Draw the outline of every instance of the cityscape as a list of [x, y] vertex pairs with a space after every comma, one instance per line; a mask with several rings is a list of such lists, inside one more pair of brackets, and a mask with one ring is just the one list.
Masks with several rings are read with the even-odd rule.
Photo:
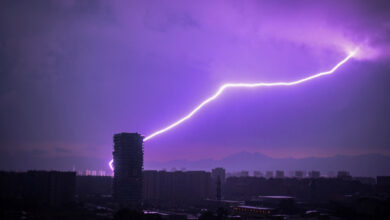
[[[347, 219], [385, 218], [389, 216], [390, 176], [365, 177], [353, 176], [347, 171], [323, 174], [319, 171], [305, 171], [299, 170], [287, 173], [282, 170], [261, 172], [257, 171], [250, 173], [246, 171], [229, 173], [222, 167], [215, 167], [211, 171], [143, 170], [143, 137], [137, 133], [120, 133], [114, 135], [113, 164], [113, 175], [107, 174], [103, 171], [87, 170], [85, 172], [61, 171], [0, 172], [1, 205], [4, 210], [1, 214], [7, 219], [29, 218], [48, 219], [61, 219], [65, 218], [78, 219], [263, 219]], [[22, 211], [18, 208], [31, 211]]]
[[110, 1], [98, 0], [56, 1], [52, 0], [22, 1], [0, 1], [0, 210], [0, 219], [87, 220], [221, 220], [288, 219], [295, 220], [390, 219], [390, 124], [388, 95], [390, 91], [390, 2], [382, 0], [309, 1], [305, 0], [281, 1], [252, 0], [246, 1]]

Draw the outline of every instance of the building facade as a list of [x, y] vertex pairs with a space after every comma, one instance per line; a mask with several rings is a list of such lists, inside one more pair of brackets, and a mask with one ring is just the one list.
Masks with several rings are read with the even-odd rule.
[[143, 137], [137, 133], [120, 133], [114, 135], [114, 146], [113, 157], [114, 161], [113, 163], [114, 169], [113, 192], [113, 196], [115, 201], [120, 207], [132, 209], [140, 209], [142, 204], [142, 182], [143, 160]]
[[18, 204], [19, 206], [32, 207], [60, 207], [73, 204], [75, 202], [76, 174], [75, 172], [45, 171], [30, 171], [26, 172], [0, 172], [0, 205], [2, 208], [4, 204]]
[[190, 205], [198, 205], [203, 203], [205, 199], [210, 198], [211, 188], [211, 176], [209, 172], [201, 171], [189, 171], [185, 172], [181, 171], [170, 172], [162, 171], [149, 170], [144, 172], [143, 187], [143, 196], [145, 205], [150, 206], [157, 206], [162, 207]]

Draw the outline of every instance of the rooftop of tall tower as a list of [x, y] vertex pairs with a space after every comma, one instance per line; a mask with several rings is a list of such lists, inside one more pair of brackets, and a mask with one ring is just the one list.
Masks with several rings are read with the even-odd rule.
[[137, 133], [131, 133], [124, 132], [120, 133], [114, 134], [114, 139], [117, 138], [122, 138], [120, 137], [126, 138], [137, 139], [141, 138], [142, 139], [144, 138], [141, 134]]

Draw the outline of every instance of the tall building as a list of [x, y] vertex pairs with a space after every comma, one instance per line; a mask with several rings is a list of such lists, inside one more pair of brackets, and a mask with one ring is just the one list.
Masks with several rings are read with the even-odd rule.
[[213, 170], [212, 168], [211, 176], [215, 182], [218, 178], [218, 176], [223, 184], [225, 181], [226, 176], [226, 172], [224, 168], [214, 168]]
[[248, 177], [249, 175], [249, 171], [242, 171], [238, 173], [238, 176], [241, 177]]
[[381, 192], [390, 193], [390, 176], [377, 176], [377, 183], [376, 188], [378, 192]]
[[278, 170], [277, 169], [275, 176], [277, 178], [284, 178], [284, 171]]
[[254, 171], [253, 174], [254, 177], [263, 177], [263, 173], [260, 171]]
[[222, 186], [225, 182], [226, 174], [226, 172], [224, 168], [214, 168], [211, 173], [212, 183], [216, 191], [214, 192], [216, 193], [214, 197], [218, 200], [221, 200], [222, 196]]
[[273, 178], [274, 174], [273, 171], [266, 171], [265, 177], [269, 179], [269, 178]]
[[337, 174], [337, 178], [345, 180], [351, 180], [352, 178], [349, 172], [347, 171], [338, 171]]
[[132, 209], [140, 209], [142, 202], [142, 181], [143, 159], [143, 137], [137, 133], [120, 133], [114, 135], [114, 148], [113, 155], [114, 163], [113, 161], [114, 169], [113, 194], [114, 199], [120, 207]]
[[295, 176], [294, 174], [295, 178], [303, 178], [304, 176], [304, 175], [303, 171], [295, 171]]
[[309, 173], [309, 177], [312, 178], [320, 178], [320, 171], [310, 171]]

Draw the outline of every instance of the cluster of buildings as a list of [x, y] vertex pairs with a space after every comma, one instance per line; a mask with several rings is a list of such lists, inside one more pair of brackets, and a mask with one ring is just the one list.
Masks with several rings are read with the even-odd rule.
[[75, 198], [76, 182], [76, 172], [42, 171], [29, 171], [27, 172], [0, 172], [0, 201], [1, 207], [7, 207], [12, 205], [23, 206], [29, 206], [36, 207], [40, 206], [61, 207], [73, 203]]
[[111, 174], [106, 172], [105, 170], [87, 170], [83, 171], [77, 171], [77, 175], [80, 176], [111, 176]]
[[210, 198], [211, 192], [212, 191], [210, 173], [203, 171], [190, 171], [184, 172], [178, 171], [174, 172], [158, 171], [151, 171], [143, 171], [143, 201], [144, 205], [157, 207], [155, 206], [171, 207], [178, 204], [183, 205], [200, 205], [206, 198]]
[[[113, 176], [91, 172], [79, 176], [74, 172], [40, 171], [30, 171], [21, 173], [9, 172], [0, 172], [0, 199], [1, 207], [67, 207], [73, 210], [89, 210], [89, 215], [103, 219], [113, 219], [117, 210], [137, 210], [141, 212], [162, 216], [166, 219], [175, 215], [175, 219], [197, 218], [206, 210], [219, 214], [224, 213], [224, 218], [245, 219], [293, 215], [298, 216], [322, 216], [335, 215], [345, 217], [351, 217], [362, 214], [367, 217], [386, 216], [390, 215], [386, 208], [390, 195], [390, 176], [385, 176], [374, 178], [352, 178], [348, 172], [340, 171], [335, 178], [324, 178], [319, 171], [304, 172], [299, 170], [289, 174], [287, 179], [283, 171], [268, 171], [264, 173], [257, 171], [250, 175], [248, 171], [227, 174], [224, 168], [215, 168], [211, 172], [201, 171], [168, 171], [143, 170], [143, 137], [136, 133], [122, 133], [114, 135], [113, 167], [115, 172]], [[88, 215], [83, 213], [81, 219]], [[328, 210], [326, 214], [321, 210]]]
[[320, 171], [309, 171], [309, 172], [301, 170], [291, 171], [286, 172], [282, 170], [278, 170], [274, 171], [264, 171], [266, 172], [258, 171], [254, 171], [252, 175], [251, 175], [249, 171], [244, 171], [227, 173], [227, 177], [247, 177], [251, 176], [256, 177], [261, 177], [269, 179], [272, 178], [315, 178], [326, 177], [331, 178], [336, 177], [340, 178], [341, 177], [351, 177], [351, 176], [348, 171], [338, 171], [336, 175], [334, 172], [328, 172], [327, 174], [323, 174], [322, 175]]

